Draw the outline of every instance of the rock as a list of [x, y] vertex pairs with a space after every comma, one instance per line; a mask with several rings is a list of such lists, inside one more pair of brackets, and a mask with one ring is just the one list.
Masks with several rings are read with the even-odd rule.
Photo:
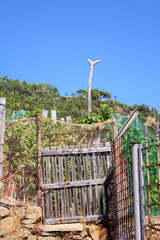
[[96, 226], [94, 225], [87, 225], [86, 228], [87, 231], [89, 236], [94, 240], [99, 240], [100, 229]]
[[7, 218], [3, 218], [0, 222], [0, 236], [12, 233], [15, 229], [17, 226], [17, 218], [13, 217], [5, 217]]
[[28, 238], [28, 240], [36, 240], [37, 239], [36, 235], [30, 235]]
[[3, 217], [8, 216], [10, 212], [6, 207], [0, 206], [0, 217]]
[[57, 232], [46, 232], [42, 231], [41, 234], [41, 236], [45, 236], [43, 237], [47, 236], [51, 236], [56, 237], [57, 236]]
[[77, 223], [73, 224], [64, 224], [48, 225], [39, 225], [39, 227], [42, 231], [49, 232], [59, 231], [62, 232], [79, 232], [83, 231], [83, 224]]
[[84, 240], [82, 239], [84, 238], [79, 235], [74, 235], [73, 234], [72, 239], [77, 240]]
[[15, 206], [17, 204], [17, 200], [13, 198], [10, 196], [3, 196], [5, 197], [1, 198], [1, 201], [5, 202], [6, 204]]
[[34, 206], [28, 206], [26, 213], [26, 218], [29, 219], [34, 219], [36, 221], [40, 218], [42, 217], [42, 209], [40, 207]]
[[52, 237], [43, 237], [39, 236], [38, 235], [37, 240], [56, 240], [58, 238]]
[[4, 191], [4, 186], [3, 182], [0, 181], [0, 199], [1, 199], [3, 191]]
[[84, 238], [86, 239], [84, 240], [92, 240], [92, 238], [88, 236]]
[[14, 211], [15, 215], [20, 218], [23, 219], [25, 216], [25, 211], [26, 213], [25, 208], [26, 207], [20, 207], [15, 210]]
[[14, 234], [13, 232], [13, 234], [5, 236], [3, 239], [6, 240], [22, 240], [22, 238], [18, 236], [16, 235], [18, 234]]
[[34, 219], [25, 219], [27, 220], [23, 220], [22, 223], [24, 223], [26, 225], [30, 225], [36, 222], [36, 220]]
[[86, 230], [86, 225], [83, 225], [83, 229], [81, 233], [80, 234], [82, 238], [86, 237], [88, 234]]
[[20, 231], [17, 232], [17, 235], [22, 238], [26, 238], [30, 236], [31, 234], [31, 233], [28, 229], [24, 228], [21, 228]]
[[36, 226], [33, 224], [28, 224], [24, 226], [26, 227], [24, 228], [31, 229], [32, 229]]

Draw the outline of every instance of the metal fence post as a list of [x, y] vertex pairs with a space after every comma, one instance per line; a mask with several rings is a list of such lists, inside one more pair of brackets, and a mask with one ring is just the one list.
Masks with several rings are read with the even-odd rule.
[[139, 176], [140, 192], [140, 212], [141, 222], [141, 226], [142, 240], [145, 240], [146, 239], [145, 228], [145, 203], [144, 186], [144, 179], [143, 162], [142, 145], [139, 145]]
[[133, 184], [134, 202], [134, 213], [135, 231], [135, 239], [137, 240], [141, 240], [141, 229], [140, 212], [140, 198], [139, 180], [138, 163], [138, 152], [139, 144], [136, 142], [132, 144], [132, 158], [133, 166], [132, 164], [133, 178]]
[[0, 180], [2, 177], [2, 172], [3, 156], [3, 148], [4, 138], [5, 122], [6, 105], [6, 99], [4, 98], [0, 98]]

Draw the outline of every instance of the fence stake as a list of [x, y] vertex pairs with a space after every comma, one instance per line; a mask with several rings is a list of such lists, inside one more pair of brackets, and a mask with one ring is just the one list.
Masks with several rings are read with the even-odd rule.
[[5, 120], [6, 104], [6, 99], [4, 98], [0, 98], [0, 180], [2, 177], [2, 171], [3, 155], [3, 150], [4, 136], [5, 124]]
[[41, 158], [41, 127], [40, 116], [41, 115], [37, 114], [37, 160], [38, 176], [38, 182], [37, 180], [38, 184], [38, 206], [42, 207], [42, 194], [41, 190], [42, 182], [42, 173]]
[[142, 236], [142, 240], [145, 240], [146, 239], [145, 228], [145, 204], [144, 187], [144, 178], [143, 163], [142, 146], [143, 145], [139, 145], [139, 176], [140, 192], [140, 207], [141, 215], [140, 213], [141, 221], [141, 226]]
[[138, 166], [138, 143], [134, 142], [132, 145], [132, 159], [133, 164], [132, 168], [133, 172], [133, 184], [134, 202], [134, 212], [135, 230], [135, 239], [137, 240], [141, 240], [141, 230], [140, 213], [140, 204], [139, 187], [139, 183]]

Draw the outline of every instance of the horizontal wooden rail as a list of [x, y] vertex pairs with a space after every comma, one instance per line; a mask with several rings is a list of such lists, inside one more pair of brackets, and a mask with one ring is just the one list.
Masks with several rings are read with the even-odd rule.
[[44, 224], [55, 224], [68, 222], [72, 223], [70, 222], [78, 222], [93, 221], [101, 220], [106, 219], [106, 215], [104, 214], [100, 214], [102, 215], [98, 215], [84, 216], [86, 217], [81, 216], [65, 217], [60, 218], [48, 219], [44, 220]]
[[63, 188], [78, 187], [90, 186], [97, 185], [101, 185], [105, 183], [106, 179], [107, 178], [103, 178], [101, 179], [95, 179], [89, 180], [75, 181], [63, 182], [51, 184], [43, 184], [42, 187], [43, 188], [46, 190], [62, 189]]
[[41, 156], [47, 156], [62, 155], [67, 155], [72, 154], [70, 155], [76, 154], [87, 153], [85, 154], [90, 153], [96, 153], [109, 152], [111, 151], [111, 147], [109, 145], [108, 147], [96, 148], [76, 149], [69, 149], [65, 150], [67, 149], [53, 150], [43, 150], [42, 148], [41, 152]]

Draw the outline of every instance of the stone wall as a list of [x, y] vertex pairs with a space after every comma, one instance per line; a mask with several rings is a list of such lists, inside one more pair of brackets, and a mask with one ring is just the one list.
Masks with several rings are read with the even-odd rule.
[[0, 200], [0, 239], [7, 240], [53, 240], [58, 239], [71, 240], [69, 239], [78, 240], [84, 239], [87, 240], [103, 240], [110, 239], [109, 235], [109, 231], [107, 228], [103, 227], [99, 224], [85, 224], [80, 223], [68, 224], [46, 225], [42, 224], [42, 211], [40, 207], [29, 205], [24, 205], [21, 203], [14, 203], [13, 201], [9, 203], [1, 199]]

